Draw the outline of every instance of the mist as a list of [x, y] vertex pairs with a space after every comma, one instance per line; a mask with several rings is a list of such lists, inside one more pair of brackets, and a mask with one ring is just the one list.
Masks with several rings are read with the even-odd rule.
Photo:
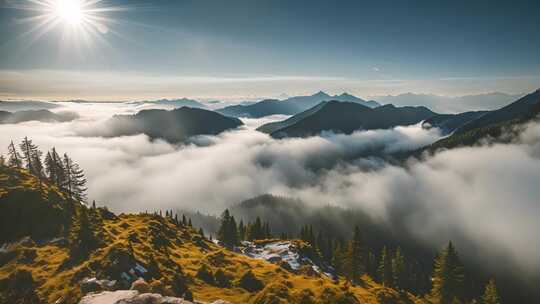
[[497, 262], [499, 257], [528, 273], [540, 271], [540, 243], [537, 233], [540, 229], [537, 217], [540, 212], [538, 184], [540, 180], [540, 124], [530, 124], [518, 141], [512, 144], [483, 146], [442, 151], [419, 160], [410, 160], [403, 166], [391, 165], [384, 156], [389, 153], [413, 150], [436, 141], [441, 135], [437, 129], [426, 130], [417, 125], [384, 130], [360, 131], [349, 135], [325, 133], [315, 137], [277, 140], [254, 130], [259, 124], [284, 117], [267, 117], [262, 120], [244, 120], [246, 126], [214, 136], [197, 136], [184, 145], [173, 145], [161, 140], [151, 140], [145, 135], [105, 138], [88, 136], [88, 131], [104, 127], [104, 122], [114, 114], [134, 113], [149, 105], [137, 106], [122, 104], [73, 104], [65, 103], [57, 111], [75, 111], [81, 116], [72, 122], [54, 123], [30, 122], [0, 126], [0, 152], [5, 153], [10, 140], [19, 141], [26, 135], [44, 150], [55, 146], [59, 152], [66, 152], [84, 168], [88, 179], [88, 198], [117, 212], [131, 212], [176, 209], [196, 210], [217, 215], [226, 208], [248, 198], [267, 193], [298, 198], [312, 206], [333, 205], [364, 210], [374, 218], [397, 229], [405, 229], [421, 241], [436, 247], [451, 239], [469, 247], [468, 254], [486, 255], [486, 262]]

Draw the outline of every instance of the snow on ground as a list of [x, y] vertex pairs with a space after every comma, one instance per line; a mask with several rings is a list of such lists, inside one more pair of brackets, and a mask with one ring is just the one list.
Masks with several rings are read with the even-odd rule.
[[[287, 262], [292, 270], [299, 270], [304, 265], [311, 266], [314, 271], [318, 273], [321, 273], [331, 278], [335, 276], [331, 273], [331, 269], [326, 269], [329, 267], [323, 267], [314, 263], [310, 258], [303, 257], [299, 254], [298, 249], [294, 244], [288, 241], [280, 241], [264, 244], [266, 245], [256, 245], [251, 242], [244, 241], [242, 244], [241, 252], [245, 255], [249, 257], [266, 260], [272, 263], [277, 263], [281, 261]], [[327, 270], [325, 272], [321, 269]]]

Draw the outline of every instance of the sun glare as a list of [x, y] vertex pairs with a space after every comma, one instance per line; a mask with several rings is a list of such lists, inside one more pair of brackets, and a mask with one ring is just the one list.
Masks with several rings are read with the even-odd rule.
[[83, 3], [78, 0], [56, 0], [53, 4], [53, 14], [64, 23], [71, 25], [79, 25], [84, 21], [85, 17], [85, 12], [83, 8]]
[[29, 11], [29, 16], [18, 20], [22, 23], [28, 23], [33, 25], [29, 30], [20, 35], [27, 37], [30, 44], [43, 37], [46, 33], [59, 30], [63, 33], [61, 42], [62, 44], [96, 46], [96, 44], [101, 44], [106, 43], [104, 36], [110, 32], [110, 26], [120, 24], [120, 20], [113, 18], [114, 13], [128, 10], [128, 6], [110, 6], [108, 0], [22, 0], [17, 4], [13, 4], [13, 8]]

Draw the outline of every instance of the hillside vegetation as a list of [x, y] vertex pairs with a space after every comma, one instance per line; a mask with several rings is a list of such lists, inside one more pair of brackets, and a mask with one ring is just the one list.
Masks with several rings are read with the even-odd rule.
[[[166, 295], [191, 296], [198, 301], [212, 301], [220, 299], [236, 303], [413, 303], [421, 301], [407, 292], [400, 292], [376, 283], [365, 275], [357, 285], [352, 285], [343, 279], [333, 280], [328, 277], [311, 272], [292, 271], [263, 260], [250, 258], [215, 244], [188, 225], [183, 224], [169, 214], [165, 216], [154, 214], [124, 214], [116, 215], [103, 208], [90, 207], [68, 198], [66, 194], [46, 182], [40, 187], [39, 180], [22, 169], [17, 169], [0, 166], [0, 204], [3, 242], [7, 242], [0, 252], [0, 303], [77, 303], [82, 296], [81, 283], [85, 278], [96, 277], [100, 279], [117, 280], [117, 288], [128, 289], [139, 274], [148, 282], [149, 291]], [[134, 268], [146, 270], [134, 272]]]

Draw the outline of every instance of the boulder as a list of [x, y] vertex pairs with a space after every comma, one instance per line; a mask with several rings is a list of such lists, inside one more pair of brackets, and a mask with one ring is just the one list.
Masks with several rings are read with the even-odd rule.
[[117, 281], [115, 280], [105, 280], [107, 279], [99, 280], [94, 277], [90, 278], [86, 278], [81, 281], [80, 285], [82, 294], [86, 294], [90, 292], [111, 291], [113, 291], [117, 289]]
[[131, 290], [136, 290], [141, 293], [149, 293], [151, 290], [150, 285], [142, 278], [140, 278], [136, 280], [131, 284]]
[[[181, 298], [164, 296], [154, 293], [140, 293], [135, 290], [119, 290], [113, 292], [107, 291], [99, 293], [92, 293], [87, 295], [82, 298], [79, 304], [193, 304], [193, 302], [185, 300]], [[228, 302], [223, 302], [224, 304]]]

